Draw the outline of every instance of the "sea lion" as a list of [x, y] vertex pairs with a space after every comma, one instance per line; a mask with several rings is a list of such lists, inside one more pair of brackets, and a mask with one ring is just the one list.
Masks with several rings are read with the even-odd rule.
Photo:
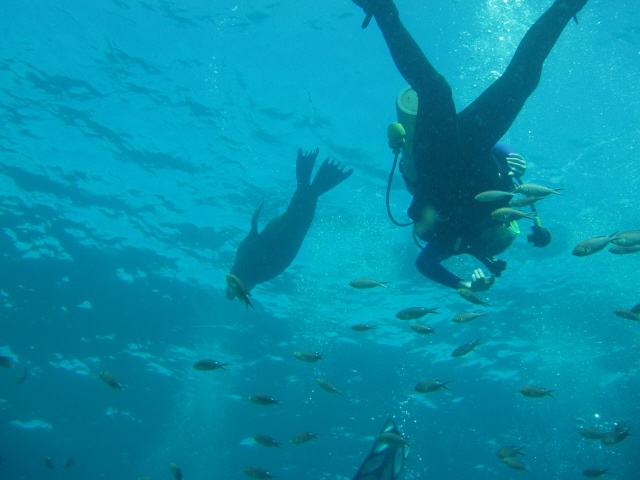
[[[346, 170], [337, 162], [328, 158], [324, 160], [311, 183], [311, 176], [319, 150], [317, 148], [313, 151], [303, 153], [301, 149], [298, 150], [296, 169], [297, 187], [286, 211], [269, 222], [259, 234], [258, 229], [258, 221], [262, 206], [261, 204], [252, 217], [250, 232], [240, 244], [230, 273], [242, 281], [248, 293], [258, 284], [266, 282], [274, 278], [284, 271], [294, 260], [313, 221], [318, 199], [322, 194], [332, 189], [350, 176], [354, 170]], [[227, 297], [232, 299], [235, 294], [227, 287]]]

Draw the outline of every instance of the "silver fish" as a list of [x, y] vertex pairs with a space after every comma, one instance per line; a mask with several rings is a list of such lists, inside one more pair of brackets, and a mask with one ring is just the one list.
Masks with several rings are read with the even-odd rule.
[[420, 318], [428, 314], [433, 314], [437, 313], [438, 306], [434, 308], [420, 307], [410, 307], [400, 311], [395, 315], [397, 319], [404, 320], [411, 320]]
[[319, 386], [324, 390], [330, 393], [342, 394], [341, 393], [333, 384], [332, 384], [327, 380], [323, 378], [317, 378], [316, 381]]
[[505, 464], [506, 465], [511, 468], [517, 470], [521, 470], [528, 471], [525, 465], [514, 457], [506, 457], [502, 459]]
[[550, 188], [542, 185], [525, 183], [520, 185], [515, 188], [515, 192], [531, 197], [545, 197], [551, 194], [559, 195], [562, 188]]
[[509, 202], [509, 206], [513, 208], [520, 208], [532, 205], [541, 200], [547, 197], [528, 197], [524, 196], [526, 197], [514, 198]]
[[291, 444], [296, 445], [300, 445], [306, 443], [307, 443], [318, 438], [318, 434], [317, 434], [310, 432], [301, 432], [293, 437], [290, 441]]
[[376, 327], [372, 325], [360, 323], [351, 326], [351, 329], [355, 331], [361, 332], [373, 329], [377, 328]]
[[450, 381], [445, 382], [441, 382], [437, 380], [421, 380], [414, 388], [415, 391], [421, 393], [431, 393], [437, 391], [441, 389], [448, 389], [447, 385]]
[[370, 279], [358, 278], [360, 279], [355, 279], [350, 282], [349, 285], [354, 288], [359, 289], [368, 289], [378, 287], [386, 287], [387, 282], [379, 282], [375, 280]]
[[506, 447], [502, 447], [497, 451], [496, 455], [502, 459], [510, 457], [516, 457], [519, 455], [526, 456], [521, 450], [525, 447], [507, 446]]
[[273, 438], [269, 436], [261, 434], [257, 434], [253, 436], [253, 440], [260, 445], [271, 448], [272, 447], [274, 447], [281, 448], [279, 443]]
[[475, 347], [479, 345], [481, 341], [481, 339], [479, 339], [474, 342], [464, 344], [456, 348], [451, 354], [452, 357], [456, 358], [461, 357], [469, 353], [475, 349]]
[[523, 395], [532, 398], [541, 398], [547, 396], [554, 397], [550, 394], [556, 390], [547, 390], [541, 387], [533, 385], [525, 385], [518, 391]]
[[431, 328], [426, 325], [418, 323], [412, 323], [411, 325], [410, 323], [410, 328], [417, 333], [425, 335], [430, 334], [435, 334], [435, 329]]
[[294, 351], [293, 354], [295, 358], [301, 361], [309, 363], [313, 363], [322, 360], [322, 353], [318, 352], [302, 351]]
[[616, 238], [611, 242], [619, 246], [630, 247], [636, 246], [640, 245], [640, 230], [631, 230], [619, 233]]
[[582, 257], [594, 254], [602, 250], [612, 241], [617, 237], [617, 232], [608, 236], [602, 236], [590, 238], [582, 241], [577, 244], [572, 251], [572, 255]]
[[451, 322], [458, 323], [464, 323], [469, 322], [478, 318], [481, 316], [486, 315], [486, 312], [464, 312], [456, 314], [453, 318]]
[[533, 212], [528, 213], [515, 209], [507, 207], [494, 210], [491, 214], [491, 217], [499, 221], [504, 222], [510, 222], [516, 220], [520, 220], [525, 218], [533, 220], [537, 217]]
[[640, 252], [640, 245], [628, 246], [615, 245], [608, 249], [610, 253], [618, 255], [622, 255], [631, 254], [635, 253]]
[[460, 289], [457, 289], [458, 294], [464, 299], [474, 304], [486, 306], [491, 306], [471, 290], [464, 288]]
[[475, 200], [481, 202], [485, 203], [489, 202], [493, 202], [513, 197], [515, 195], [514, 193], [496, 190], [492, 190], [488, 191], [482, 192], [475, 196]]

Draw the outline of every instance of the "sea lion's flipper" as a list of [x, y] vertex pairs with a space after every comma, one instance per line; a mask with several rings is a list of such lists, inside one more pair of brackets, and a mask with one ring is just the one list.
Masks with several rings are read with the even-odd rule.
[[310, 152], [303, 152], [299, 147], [296, 165], [296, 175], [298, 188], [300, 186], [309, 186], [311, 182], [311, 176], [319, 150], [318, 148]]
[[264, 202], [260, 204], [260, 205], [253, 215], [251, 221], [251, 229], [248, 235], [248, 237], [258, 236], [258, 226], [259, 216], [261, 212], [261, 210], [264, 204]]
[[345, 170], [341, 164], [334, 160], [326, 158], [320, 167], [311, 185], [311, 190], [317, 197], [330, 190], [349, 177], [353, 172], [353, 170]]

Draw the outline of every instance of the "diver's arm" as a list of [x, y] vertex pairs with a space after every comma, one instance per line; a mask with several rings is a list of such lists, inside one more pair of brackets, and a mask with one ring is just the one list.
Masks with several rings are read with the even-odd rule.
[[453, 255], [454, 253], [442, 248], [434, 242], [429, 242], [420, 253], [416, 261], [416, 268], [426, 277], [444, 286], [455, 289], [462, 288], [460, 285], [463, 280], [442, 266], [441, 262]]

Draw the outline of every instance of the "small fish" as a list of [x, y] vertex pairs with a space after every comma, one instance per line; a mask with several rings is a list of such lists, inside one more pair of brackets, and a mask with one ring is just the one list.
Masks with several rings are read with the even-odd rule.
[[457, 323], [466, 323], [475, 320], [481, 316], [486, 315], [487, 312], [463, 312], [457, 314], [453, 317], [452, 322]]
[[376, 329], [376, 327], [371, 325], [360, 323], [351, 326], [351, 329], [355, 331], [361, 332], [369, 330]]
[[456, 358], [461, 357], [469, 353], [475, 349], [475, 347], [479, 345], [481, 341], [481, 339], [479, 339], [474, 342], [464, 344], [458, 347], [451, 353], [451, 357], [452, 357]]
[[600, 440], [606, 436], [607, 432], [597, 428], [593, 427], [587, 427], [579, 430], [579, 434], [583, 437], [587, 439], [594, 440]]
[[538, 386], [532, 385], [525, 385], [518, 391], [523, 395], [532, 398], [541, 398], [547, 396], [554, 397], [550, 394], [556, 390], [547, 390]]
[[624, 246], [614, 245], [608, 249], [609, 252], [616, 255], [625, 255], [640, 252], [640, 245], [628, 246]]
[[411, 325], [410, 323], [410, 328], [415, 332], [419, 334], [426, 335], [435, 333], [435, 329], [432, 328], [426, 325], [418, 323], [412, 323]]
[[640, 304], [636, 304], [635, 306], [631, 308], [631, 310], [633, 313], [640, 314]]
[[622, 318], [635, 321], [640, 321], [640, 316], [629, 309], [618, 309], [614, 311], [614, 314]]
[[69, 468], [75, 464], [74, 458], [71, 457], [67, 459], [64, 465], [64, 468]]
[[355, 279], [350, 282], [349, 285], [354, 288], [359, 289], [369, 289], [377, 287], [386, 287], [387, 282], [380, 282], [373, 280], [369, 279], [359, 278], [360, 279]]
[[505, 465], [515, 470], [521, 470], [528, 471], [525, 465], [514, 457], [506, 457], [502, 459]]
[[414, 388], [415, 391], [421, 393], [431, 393], [443, 389], [448, 389], [447, 385], [451, 381], [442, 382], [435, 380], [421, 380]]
[[608, 236], [602, 236], [590, 238], [582, 241], [577, 244], [574, 248], [572, 252], [574, 256], [584, 257], [595, 253], [604, 249], [610, 242], [616, 238], [617, 232]]
[[526, 183], [520, 185], [515, 188], [514, 192], [519, 193], [525, 195], [529, 197], [545, 197], [552, 194], [559, 195], [562, 188], [551, 188], [544, 186], [536, 184], [530, 184]]
[[499, 449], [496, 454], [501, 459], [512, 457], [516, 457], [519, 455], [526, 456], [522, 451], [523, 447], [507, 446]]
[[605, 445], [614, 445], [623, 441], [632, 434], [628, 430], [621, 432], [615, 432], [615, 431], [607, 433], [601, 440], [601, 443]]
[[307, 443], [318, 438], [318, 434], [315, 434], [311, 432], [301, 432], [293, 437], [290, 441], [291, 444], [296, 445], [300, 445], [306, 443]]
[[225, 276], [227, 285], [230, 290], [241, 302], [245, 304], [247, 309], [250, 307], [254, 308], [252, 304], [249, 299], [251, 295], [240, 278], [233, 274], [228, 274]]
[[584, 476], [591, 478], [599, 477], [604, 475], [608, 473], [608, 469], [593, 468], [591, 469], [586, 469], [582, 472]]
[[243, 472], [247, 477], [251, 478], [264, 480], [269, 479], [275, 478], [270, 472], [265, 469], [261, 467], [256, 466], [252, 466], [243, 470]]
[[457, 289], [458, 294], [464, 299], [471, 303], [484, 306], [491, 306], [471, 290], [464, 288], [460, 288], [462, 289]]
[[24, 383], [27, 380], [28, 376], [28, 372], [29, 374], [27, 367], [25, 367], [24, 366], [23, 371], [15, 380], [15, 384], [20, 384]]
[[405, 438], [398, 434], [391, 432], [383, 432], [378, 435], [377, 439], [381, 442], [393, 446], [401, 446], [410, 445], [411, 441]]
[[491, 190], [490, 191], [486, 191], [480, 193], [474, 197], [476, 201], [483, 202], [493, 202], [506, 199], [511, 198], [515, 195], [515, 193], [507, 192], [496, 190]]
[[402, 310], [395, 314], [395, 318], [402, 320], [412, 320], [420, 318], [428, 314], [436, 314], [439, 307], [432, 308], [422, 307], [411, 307]]
[[100, 379], [107, 385], [113, 389], [124, 391], [124, 385], [112, 374], [106, 371], [104, 371], [99, 373]]
[[55, 468], [55, 466], [53, 460], [52, 461], [51, 457], [46, 457], [44, 461], [46, 468], [51, 470]]
[[252, 403], [263, 406], [271, 406], [280, 405], [281, 401], [277, 400], [274, 398], [266, 395], [260, 394], [252, 395], [248, 398]]
[[203, 359], [193, 364], [193, 368], [200, 371], [211, 371], [219, 369], [227, 369], [224, 367], [230, 364], [218, 362], [214, 360], [208, 359]]
[[312, 363], [322, 360], [322, 354], [318, 352], [304, 351], [294, 351], [293, 354], [295, 358], [303, 362]]
[[629, 247], [640, 246], [640, 230], [632, 230], [620, 232], [614, 240], [611, 242], [619, 246]]
[[533, 205], [537, 202], [547, 197], [534, 197], [536, 196], [528, 197], [524, 197], [514, 198], [509, 202], [509, 206], [513, 208], [521, 208]]
[[272, 447], [274, 447], [281, 448], [279, 443], [276, 440], [269, 436], [260, 434], [257, 434], [252, 437], [254, 441], [260, 445], [271, 448]]
[[7, 368], [11, 368], [14, 366], [14, 362], [12, 358], [4, 355], [0, 355], [0, 367]]
[[512, 208], [507, 207], [503, 207], [495, 210], [491, 213], [491, 217], [499, 221], [506, 223], [527, 218], [528, 219], [535, 220], [536, 216], [533, 212], [528, 213]]
[[172, 475], [175, 480], [183, 480], [183, 474], [180, 467], [178, 465], [174, 463], [170, 463], [169, 465], [170, 471]]
[[617, 433], [624, 433], [629, 432], [629, 426], [628, 428], [629, 420], [624, 420], [626, 421], [622, 421], [615, 424], [613, 432]]
[[341, 394], [341, 393], [335, 386], [325, 379], [323, 378], [317, 378], [316, 381], [319, 386], [324, 390], [330, 393]]

